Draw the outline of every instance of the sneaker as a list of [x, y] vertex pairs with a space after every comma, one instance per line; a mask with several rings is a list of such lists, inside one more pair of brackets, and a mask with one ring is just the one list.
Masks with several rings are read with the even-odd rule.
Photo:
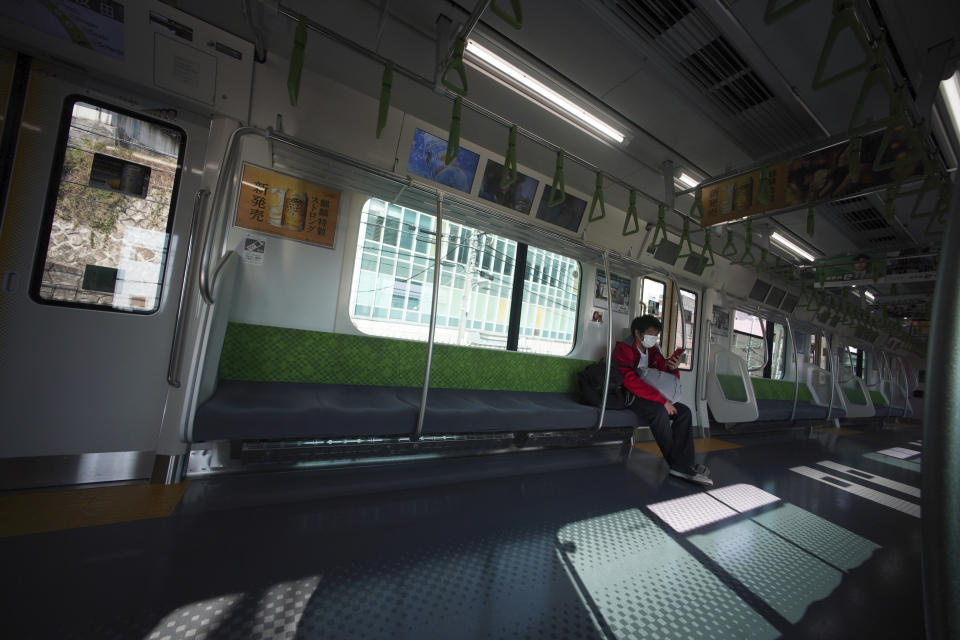
[[699, 472], [691, 473], [686, 473], [676, 469], [670, 468], [669, 474], [699, 485], [707, 487], [715, 486], [713, 480], [707, 476]]
[[709, 467], [703, 464], [695, 464], [694, 469], [696, 473], [710, 478], [711, 473]]

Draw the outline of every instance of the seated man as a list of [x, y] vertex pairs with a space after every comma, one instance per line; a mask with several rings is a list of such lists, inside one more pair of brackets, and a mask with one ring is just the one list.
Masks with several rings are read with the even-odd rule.
[[648, 367], [669, 372], [678, 377], [679, 354], [669, 360], [664, 359], [656, 345], [662, 328], [661, 322], [653, 316], [645, 315], [634, 319], [631, 325], [633, 344], [618, 341], [612, 353], [613, 366], [623, 374], [625, 388], [636, 396], [630, 407], [644, 423], [649, 424], [655, 439], [669, 466], [669, 474], [705, 486], [713, 486], [713, 482], [708, 476], [709, 472], [705, 466], [695, 464], [690, 409], [681, 403], [672, 403], [655, 388], [643, 380], [644, 369]]

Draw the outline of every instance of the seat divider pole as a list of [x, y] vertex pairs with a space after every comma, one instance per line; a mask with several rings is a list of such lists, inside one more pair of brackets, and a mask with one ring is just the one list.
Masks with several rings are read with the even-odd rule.
[[799, 386], [799, 365], [798, 346], [795, 340], [795, 334], [792, 328], [792, 324], [789, 316], [786, 316], [787, 331], [789, 332], [789, 341], [793, 352], [793, 356], [795, 367], [795, 388], [793, 404], [790, 419], [791, 423], [795, 420], [796, 410], [798, 404]]
[[608, 252], [604, 250], [602, 255], [604, 271], [607, 285], [607, 334], [606, 355], [605, 360], [606, 366], [604, 388], [602, 396], [599, 417], [596, 431], [599, 432], [602, 427], [605, 414], [610, 378], [610, 369], [612, 365], [611, 359], [612, 355], [612, 335], [613, 329], [611, 276], [609, 265]]
[[427, 403], [427, 399], [429, 386], [436, 327], [440, 278], [442, 263], [442, 250], [441, 245], [443, 216], [442, 212], [443, 192], [437, 190], [437, 208], [436, 215], [434, 269], [432, 299], [424, 380], [417, 423], [411, 439], [415, 441], [421, 438]]

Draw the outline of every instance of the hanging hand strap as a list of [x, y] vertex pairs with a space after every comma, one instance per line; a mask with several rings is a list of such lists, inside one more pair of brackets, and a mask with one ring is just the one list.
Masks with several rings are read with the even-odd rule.
[[763, 205], [769, 204], [773, 198], [773, 191], [770, 176], [770, 171], [769, 167], [765, 166], [760, 170], [760, 177], [758, 187], [758, 202]]
[[462, 100], [459, 96], [454, 102], [453, 110], [445, 159], [445, 164], [450, 165], [455, 160], [459, 152], [460, 146], [461, 116], [462, 104]]
[[731, 260], [737, 255], [738, 251], [734, 241], [734, 237], [732, 229], [728, 227], [727, 230], [727, 239], [725, 244], [721, 251], [721, 256]]
[[508, 148], [505, 156], [504, 165], [501, 177], [500, 188], [505, 189], [517, 181], [518, 177], [517, 156], [516, 146], [517, 138], [517, 125], [512, 125], [509, 131], [508, 138]]
[[296, 106], [297, 104], [304, 60], [304, 52], [307, 40], [307, 18], [301, 17], [298, 22], [294, 38], [294, 44], [291, 53], [287, 84], [291, 106]]
[[557, 155], [555, 173], [551, 187], [551, 195], [547, 203], [548, 206], [556, 206], [563, 203], [566, 199], [564, 176], [564, 150], [558, 150]]
[[393, 66], [393, 61], [387, 61], [383, 72], [380, 96], [376, 136], [379, 139], [387, 123], [392, 86]]
[[667, 239], [666, 235], [665, 216], [666, 208], [664, 204], [660, 204], [658, 208], [658, 218], [649, 247], [652, 249], [657, 249]]
[[503, 20], [516, 29], [521, 29], [523, 24], [522, 7], [520, 0], [511, 0], [511, 4], [512, 14], [508, 13], [497, 6], [497, 0], [493, 0], [491, 11]]
[[715, 265], [715, 257], [712, 248], [712, 235], [711, 230], [709, 228], [705, 229], [705, 236], [704, 243], [700, 254], [701, 260], [706, 260], [705, 255], [709, 252], [709, 259], [704, 266], [707, 267]]
[[690, 215], [702, 221], [704, 214], [704, 210], [702, 202], [702, 189], [698, 187], [695, 193], [694, 200], [689, 211]]
[[[465, 41], [462, 37], [456, 40], [454, 51], [441, 79], [443, 85], [459, 95], [465, 97], [468, 93], [468, 83], [465, 66], [463, 58], [465, 46]], [[457, 86], [448, 80], [447, 76], [451, 70], [456, 71], [459, 76], [462, 86]]]
[[[851, 0], [834, 0], [834, 15], [828, 31], [827, 37], [820, 55], [812, 84], [812, 90], [818, 90], [868, 68], [873, 61], [874, 54], [871, 49], [865, 33], [857, 18]], [[852, 32], [864, 55], [864, 60], [828, 77], [824, 77], [833, 48], [839, 35], [847, 28]]]
[[854, 183], [859, 183], [861, 170], [862, 158], [862, 137], [856, 137], [851, 140], [848, 155], [848, 164], [850, 180]]
[[[603, 188], [603, 172], [599, 171], [596, 174], [595, 190], [592, 199], [588, 218], [588, 222], [593, 222], [601, 219], [605, 217], [605, 208]], [[595, 217], [595, 211], [598, 204], [600, 208], [600, 214]]]
[[736, 261], [736, 264], [756, 264], [756, 259], [752, 252], [752, 221], [748, 219], [746, 222], [745, 239], [745, 244], [744, 251], [740, 259]]
[[[624, 222], [622, 233], [623, 236], [632, 235], [639, 232], [639, 221], [636, 202], [637, 198], [637, 191], [633, 188], [630, 192], [630, 197], [628, 210]], [[632, 220], [634, 229], [628, 231], [628, 226]]]
[[[683, 227], [678, 246], [678, 253], [677, 258], [683, 258], [695, 255], [695, 251], [691, 243], [689, 227], [689, 219], [684, 218], [683, 223]], [[684, 250], [684, 245], [685, 241], [687, 246], [687, 250]]]

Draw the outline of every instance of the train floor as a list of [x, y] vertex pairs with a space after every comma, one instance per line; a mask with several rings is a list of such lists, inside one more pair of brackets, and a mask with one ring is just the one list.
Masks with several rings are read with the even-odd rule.
[[[653, 446], [640, 444], [628, 462], [618, 461], [618, 446], [382, 464], [363, 468], [317, 469], [210, 477], [166, 489], [140, 485], [1, 496], [0, 565], [3, 569], [0, 627], [7, 638], [239, 639], [624, 638], [923, 638], [924, 632], [921, 579], [920, 502], [921, 433], [919, 427], [866, 427], [753, 434], [698, 441], [698, 459], [709, 465], [717, 485], [709, 491], [672, 477]], [[95, 516], [101, 499], [136, 490], [128, 516]], [[86, 507], [56, 506], [83, 494]], [[166, 502], [157, 512], [141, 509], [150, 500]]]

